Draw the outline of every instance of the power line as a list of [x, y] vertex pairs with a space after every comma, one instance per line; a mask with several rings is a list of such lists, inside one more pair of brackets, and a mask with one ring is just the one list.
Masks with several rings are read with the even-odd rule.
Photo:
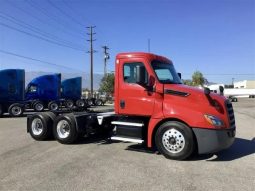
[[60, 8], [54, 4], [54, 3], [49, 0], [47, 0], [47, 2], [61, 13], [65, 16], [71, 20], [75, 23], [83, 27], [85, 26], [77, 20], [75, 18], [68, 14]]
[[30, 60], [35, 61], [42, 63], [44, 63], [50, 65], [51, 65], [63, 68], [70, 70], [81, 71], [73, 68], [72, 68], [61, 65], [60, 65], [53, 63], [45, 61], [38, 59], [33, 58], [26, 56], [21, 55], [11, 52], [3, 50], [0, 49], [0, 52], [6, 54], [22, 58]]
[[[64, 0], [62, 0], [62, 1], [66, 7], [70, 9], [70, 11], [71, 9], [73, 13], [77, 15], [84, 20], [90, 25], [92, 26], [93, 24], [93, 22], [92, 22], [87, 19], [82, 18], [81, 14], [77, 13], [79, 12], [73, 8], [71, 7], [73, 6], [68, 5], [68, 3]], [[103, 35], [105, 34], [105, 31], [103, 30], [101, 30], [100, 26], [97, 26], [97, 31], [102, 32], [97, 34], [100, 35], [104, 36], [103, 37], [103, 38], [100, 38], [106, 41], [104, 42], [105, 44], [107, 40], [104, 38], [107, 36]]]
[[6, 14], [0, 13], [0, 17], [1, 17], [22, 27], [30, 30], [34, 32], [38, 33], [47, 38], [54, 39], [52, 40], [57, 42], [66, 44], [75, 48], [82, 49], [82, 47], [81, 45], [77, 45], [69, 41], [64, 40], [52, 34], [45, 32], [44, 32], [40, 29], [24, 22], [15, 18], [11, 16]]
[[[36, 15], [32, 14], [31, 15], [31, 10], [29, 13], [27, 10], [17, 6], [16, 4], [10, 1], [5, 1], [8, 3], [13, 7], [29, 16], [30, 17], [36, 20], [45, 25], [45, 24], [51, 26], [52, 28], [52, 26], [58, 30], [68, 35], [73, 37], [84, 38], [83, 36], [77, 36], [76, 33], [72, 32], [68, 30], [65, 30], [71, 27], [61, 26], [63, 25], [57, 25], [62, 27], [62, 29], [59, 28], [55, 25], [51, 23], [47, 22], [46, 22]], [[29, 2], [27, 0], [26, 2], [31, 6]], [[34, 5], [33, 8], [37, 9], [36, 5], [35, 7]]]
[[[58, 24], [59, 25], [65, 28], [70, 28], [70, 26], [61, 20], [60, 19], [56, 19], [56, 16], [53, 16], [49, 15], [49, 12], [41, 6], [37, 6], [37, 4], [33, 1], [25, 0], [28, 4], [39, 11], [46, 16], [51, 20]], [[78, 37], [83, 38], [84, 38], [83, 34], [79, 32], [75, 33], [72, 34], [79, 34], [80, 36]]]
[[21, 33], [23, 33], [29, 36], [31, 36], [38, 39], [43, 40], [50, 43], [63, 47], [69, 48], [74, 50], [83, 52], [84, 50], [72, 47], [72, 46], [67, 45], [53, 41], [37, 35], [21, 30], [11, 26], [4, 23], [0, 22], [0, 26], [1, 25], [7, 28], [17, 31]]

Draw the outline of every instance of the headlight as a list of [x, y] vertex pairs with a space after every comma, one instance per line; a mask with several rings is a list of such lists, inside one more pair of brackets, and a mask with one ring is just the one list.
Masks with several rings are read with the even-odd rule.
[[204, 116], [207, 121], [211, 124], [217, 127], [224, 127], [225, 126], [224, 122], [217, 117], [212, 115], [209, 115], [205, 114]]

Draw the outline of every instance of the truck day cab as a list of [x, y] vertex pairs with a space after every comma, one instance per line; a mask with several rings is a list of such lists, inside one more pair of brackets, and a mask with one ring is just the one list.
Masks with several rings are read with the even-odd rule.
[[139, 143], [144, 143], [150, 148], [155, 147], [166, 157], [171, 159], [182, 160], [188, 158], [193, 152], [197, 150], [199, 154], [206, 153], [213, 153], [230, 147], [234, 141], [235, 133], [235, 121], [233, 108], [231, 103], [224, 97], [214, 93], [210, 93], [209, 89], [202, 90], [183, 85], [171, 61], [164, 57], [148, 53], [136, 53], [122, 53], [117, 55], [115, 65], [115, 112], [101, 113], [89, 113], [84, 112], [76, 113], [60, 114], [49, 112], [28, 116], [27, 126], [27, 130], [35, 140], [43, 140], [49, 138], [52, 133], [59, 143], [67, 144], [72, 143], [77, 140], [79, 135], [88, 135], [101, 132], [113, 132], [111, 139], [116, 140]]

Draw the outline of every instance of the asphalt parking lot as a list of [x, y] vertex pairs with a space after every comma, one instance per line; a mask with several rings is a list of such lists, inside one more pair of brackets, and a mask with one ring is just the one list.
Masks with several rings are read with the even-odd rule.
[[0, 190], [6, 191], [13, 190], [82, 190], [136, 190], [140, 191], [145, 190], [213, 190], [217, 191], [226, 190], [236, 191], [245, 190], [255, 190], [255, 99], [242, 98], [237, 103], [233, 103], [236, 118], [237, 134], [235, 142], [231, 148], [214, 155], [208, 155], [196, 156], [186, 161], [178, 161], [168, 160], [159, 154], [141, 149], [132, 143], [114, 143], [108, 142], [101, 138], [97, 138], [83, 139], [75, 145], [62, 145], [53, 140], [49, 141], [38, 142], [32, 139], [26, 132], [26, 117], [16, 118], [5, 117], [0, 119]]

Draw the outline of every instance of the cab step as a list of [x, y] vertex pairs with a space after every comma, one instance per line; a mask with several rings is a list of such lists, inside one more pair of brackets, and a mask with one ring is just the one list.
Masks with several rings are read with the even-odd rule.
[[139, 143], [143, 143], [144, 141], [145, 140], [134, 138], [130, 138], [115, 136], [111, 137], [111, 140], [114, 140], [126, 142]]

